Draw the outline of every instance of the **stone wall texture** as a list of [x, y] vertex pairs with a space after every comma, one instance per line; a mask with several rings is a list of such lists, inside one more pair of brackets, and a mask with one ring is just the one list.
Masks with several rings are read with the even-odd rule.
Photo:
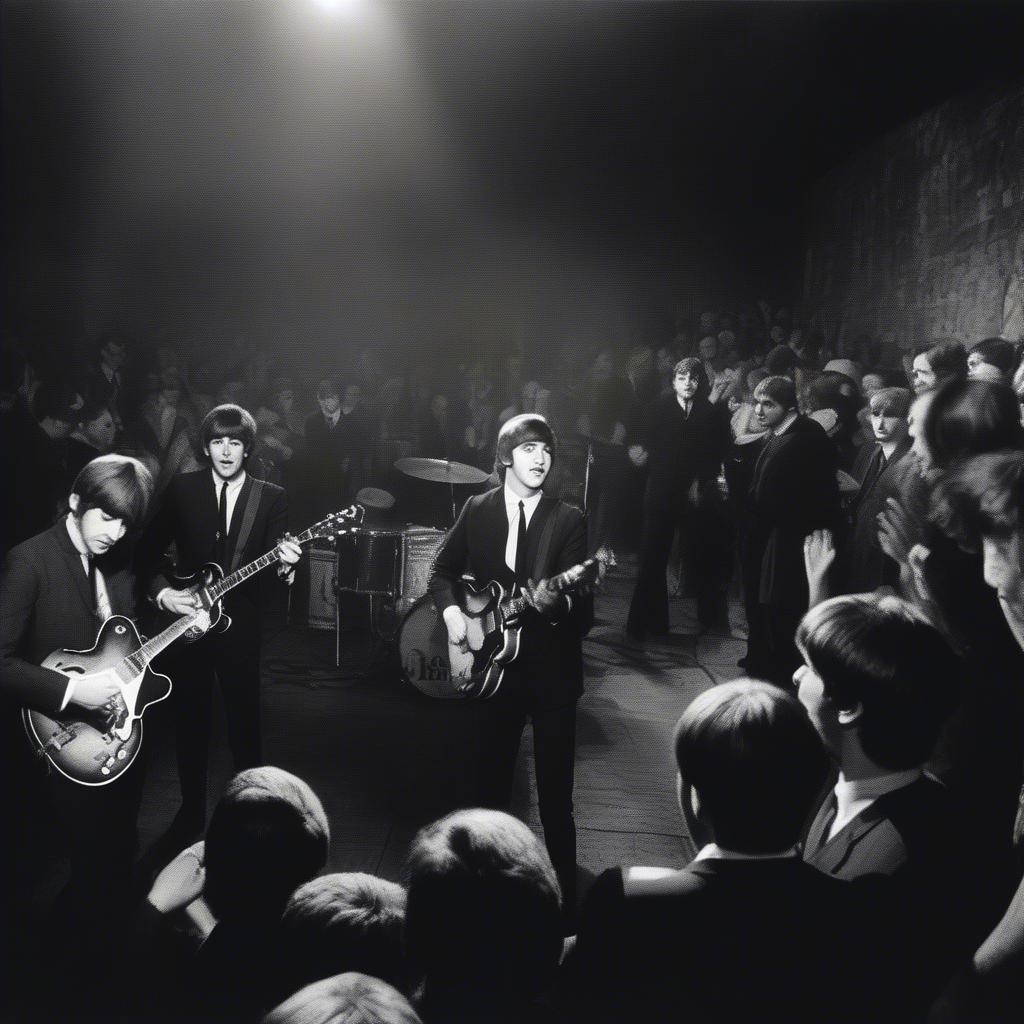
[[888, 357], [943, 337], [957, 337], [969, 345], [983, 337], [1000, 334], [1015, 341], [1024, 336], [1024, 83], [999, 93], [973, 94], [945, 103], [873, 143], [820, 182], [807, 205], [803, 312], [811, 326], [820, 330], [833, 351], [854, 355], [860, 338], [869, 337], [883, 342]]

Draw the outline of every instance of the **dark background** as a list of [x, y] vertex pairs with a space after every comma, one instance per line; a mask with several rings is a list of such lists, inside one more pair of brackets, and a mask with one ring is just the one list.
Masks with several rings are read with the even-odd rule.
[[83, 337], [120, 327], [165, 337], [254, 335], [322, 360], [355, 343], [469, 345], [483, 336], [512, 344], [551, 338], [633, 337], [670, 330], [673, 315], [764, 296], [777, 303], [799, 298], [803, 204], [816, 179], [867, 141], [949, 96], [973, 89], [996, 89], [1020, 76], [1024, 5], [1013, 3], [573, 3], [553, 2], [381, 3], [365, 0], [262, 0], [243, 3], [7, 0], [3, 7], [3, 80], [5, 327], [21, 337]]

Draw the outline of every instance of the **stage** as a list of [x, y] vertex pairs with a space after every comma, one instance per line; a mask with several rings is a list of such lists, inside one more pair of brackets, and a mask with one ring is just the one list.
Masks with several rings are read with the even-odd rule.
[[[342, 632], [341, 668], [334, 668], [334, 634], [293, 624], [267, 644], [262, 693], [266, 760], [307, 779], [323, 802], [332, 826], [330, 871], [365, 871], [398, 881], [409, 840], [420, 826], [453, 809], [471, 803], [475, 703], [429, 700], [401, 678], [397, 657], [385, 651], [369, 666], [369, 639], [364, 629]], [[746, 648], [742, 640], [712, 633], [698, 637], [692, 600], [672, 601], [672, 634], [638, 648], [624, 644], [622, 631], [633, 583], [628, 564], [614, 573], [596, 596], [596, 624], [584, 643], [586, 691], [579, 704], [575, 796], [579, 864], [585, 875], [619, 863], [682, 865], [692, 856], [692, 848], [676, 806], [670, 736], [676, 720], [693, 697], [714, 682], [738, 677], [736, 662]], [[177, 778], [168, 715], [154, 715], [145, 737], [151, 745], [140, 825], [140, 844], [145, 851], [169, 824], [178, 806]], [[513, 811], [541, 834], [532, 777], [529, 729], [521, 747]], [[216, 721], [209, 800], [211, 808], [232, 771], [221, 721]], [[735, 603], [729, 608], [736, 638], [741, 635], [742, 610]]]

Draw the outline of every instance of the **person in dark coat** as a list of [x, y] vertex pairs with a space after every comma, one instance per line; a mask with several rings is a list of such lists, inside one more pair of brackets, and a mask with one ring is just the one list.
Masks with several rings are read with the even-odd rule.
[[450, 645], [468, 652], [467, 625], [453, 588], [465, 573], [472, 573], [480, 586], [494, 579], [510, 591], [516, 584], [527, 591], [531, 605], [523, 615], [518, 657], [506, 666], [498, 694], [480, 704], [479, 764], [480, 804], [501, 810], [510, 804], [517, 751], [527, 717], [532, 719], [539, 807], [546, 843], [561, 884], [567, 910], [571, 914], [575, 899], [576, 839], [572, 799], [574, 764], [576, 703], [583, 691], [582, 640], [593, 622], [593, 597], [581, 594], [560, 595], [532, 581], [546, 579], [584, 561], [586, 557], [586, 526], [579, 510], [543, 494], [542, 487], [550, 471], [555, 438], [546, 420], [537, 414], [522, 414], [507, 421], [498, 433], [496, 466], [504, 484], [468, 500], [437, 555], [428, 588], [446, 624]]
[[676, 529], [681, 529], [691, 557], [689, 567], [696, 576], [698, 619], [704, 629], [718, 623], [726, 615], [721, 585], [722, 563], [727, 557], [721, 543], [716, 544], [712, 535], [716, 519], [720, 525], [726, 515], [717, 487], [718, 475], [732, 445], [726, 409], [708, 402], [709, 387], [703, 362], [693, 357], [678, 362], [673, 373], [673, 393], [656, 399], [650, 407], [640, 444], [630, 447], [630, 457], [636, 467], [647, 466], [648, 475], [645, 493], [638, 576], [630, 607], [626, 630], [631, 638], [640, 640], [647, 634], [665, 634], [669, 629], [666, 567]]
[[884, 585], [899, 586], [899, 566], [883, 552], [878, 540], [878, 516], [887, 506], [888, 498], [901, 494], [906, 472], [915, 472], [913, 461], [905, 461], [913, 445], [908, 433], [907, 417], [912, 399], [911, 391], [903, 388], [887, 388], [874, 393], [870, 399], [871, 420], [875, 440], [860, 447], [851, 473], [861, 486], [850, 504], [850, 530], [843, 554], [844, 592], [868, 592]]
[[[52, 769], [48, 775], [30, 757], [18, 713], [23, 706], [53, 717], [64, 711], [72, 718], [85, 716], [121, 692], [117, 682], [103, 673], [69, 676], [39, 664], [55, 650], [92, 650], [103, 621], [112, 614], [133, 615], [134, 583], [123, 537], [143, 521], [153, 488], [152, 476], [137, 460], [110, 454], [89, 462], [75, 479], [66, 505], [70, 510], [49, 528], [13, 548], [6, 557], [0, 589], [0, 696], [4, 704], [0, 761], [6, 781], [3, 804], [10, 838], [4, 845], [4, 886], [17, 896], [19, 874], [7, 860], [17, 851], [33, 850], [26, 816], [45, 818], [50, 810], [36, 778], [45, 779], [49, 800], [68, 836], [71, 866], [70, 877], [52, 912], [51, 927], [47, 928], [49, 956], [60, 959], [64, 981], [80, 971], [103, 990], [89, 953], [114, 938], [105, 929], [118, 925], [129, 904], [128, 884], [136, 845], [136, 819], [142, 788], [142, 754], [122, 776], [104, 786], [81, 785]], [[13, 935], [4, 919], [3, 936]]]
[[960, 960], [972, 951], [999, 914], [986, 873], [964, 873], [976, 847], [966, 811], [944, 784], [923, 769], [960, 697], [963, 684], [961, 663], [945, 637], [908, 603], [896, 597], [851, 595], [826, 600], [809, 611], [799, 626], [797, 641], [804, 662], [794, 675], [799, 697], [837, 765], [839, 779], [820, 805], [805, 838], [802, 855], [809, 864], [834, 877], [851, 881], [867, 877], [892, 879], [895, 899], [906, 908], [895, 924], [903, 931], [908, 995], [920, 1015]]
[[817, 528], [835, 529], [838, 517], [838, 492], [835, 449], [820, 424], [798, 413], [795, 385], [789, 378], [779, 376], [766, 378], [755, 388], [755, 417], [771, 433], [756, 463], [749, 495], [750, 521], [743, 560], [745, 587], [757, 589], [757, 617], [749, 626], [746, 672], [789, 688], [793, 672], [801, 662], [794, 641], [796, 627], [807, 608], [809, 595], [804, 563], [804, 538]]
[[802, 861], [797, 846], [803, 822], [813, 809], [828, 763], [819, 736], [794, 697], [767, 683], [742, 679], [706, 690], [688, 707], [676, 727], [674, 743], [680, 806], [692, 834], [708, 837], [694, 861], [682, 869], [619, 867], [602, 873], [585, 900], [576, 947], [565, 969], [570, 1019], [717, 1022], [879, 1020], [872, 1010], [881, 992], [880, 942], [872, 933], [872, 902], [856, 887], [823, 874]]
[[260, 654], [263, 618], [277, 602], [283, 604], [284, 590], [275, 576], [290, 582], [302, 549], [287, 536], [287, 498], [282, 488], [248, 476], [245, 463], [255, 443], [256, 425], [248, 411], [231, 404], [213, 408], [199, 429], [204, 451], [211, 467], [173, 477], [143, 540], [143, 563], [150, 573], [148, 595], [157, 608], [175, 615], [187, 614], [197, 607], [197, 599], [191, 591], [174, 588], [161, 558], [172, 540], [176, 546], [178, 575], [187, 576], [212, 561], [228, 574], [276, 548], [280, 560], [276, 574], [271, 570], [241, 584], [224, 597], [224, 608], [233, 621], [226, 631], [207, 636], [189, 646], [172, 648], [164, 656], [167, 673], [178, 682], [171, 697], [176, 716], [179, 773], [183, 804], [171, 831], [183, 842], [200, 834], [205, 823], [208, 755], [214, 675], [219, 681], [224, 699], [228, 736], [237, 771], [262, 764], [260, 716]]

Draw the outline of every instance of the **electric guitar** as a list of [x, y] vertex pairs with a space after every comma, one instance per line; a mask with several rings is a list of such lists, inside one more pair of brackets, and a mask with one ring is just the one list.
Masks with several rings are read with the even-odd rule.
[[[148, 707], [165, 699], [172, 691], [171, 679], [150, 669], [151, 660], [180, 637], [197, 639], [216, 623], [223, 630], [230, 621], [219, 605], [224, 593], [277, 560], [276, 549], [227, 577], [211, 562], [193, 576], [201, 607], [191, 614], [176, 619], [159, 634], [144, 643], [131, 619], [120, 615], [110, 616], [101, 626], [94, 647], [86, 651], [56, 650], [41, 665], [69, 676], [110, 673], [121, 691], [102, 707], [91, 711], [75, 706], [72, 713], [50, 716], [30, 708], [22, 709], [23, 726], [36, 753], [69, 780], [88, 786], [105, 786], [120, 777], [135, 760], [142, 743], [142, 716]], [[356, 505], [326, 517], [295, 539], [302, 545], [315, 538], [346, 532], [347, 524], [361, 520], [363, 509]]]
[[[522, 615], [530, 605], [527, 596], [516, 589], [508, 593], [499, 582], [493, 581], [479, 589], [467, 581], [460, 581], [452, 590], [467, 622], [466, 650], [448, 642], [448, 660], [451, 667], [451, 680], [461, 697], [486, 699], [493, 697], [501, 686], [505, 666], [514, 661], [519, 652]], [[614, 555], [603, 547], [594, 556], [539, 584], [559, 594], [565, 594], [597, 584], [603, 579], [608, 567], [615, 564]]]
[[[275, 548], [225, 577], [220, 565], [208, 562], [188, 577], [173, 577], [173, 588], [190, 591], [198, 598], [199, 610], [206, 612], [210, 620], [208, 629], [197, 624], [183, 634], [186, 642], [193, 642], [207, 633], [222, 633], [231, 625], [231, 618], [223, 611], [222, 600], [225, 594], [255, 574], [281, 560]], [[338, 536], [361, 524], [365, 511], [361, 505], [354, 504], [342, 510], [332, 513], [292, 539], [303, 545], [317, 538]]]

